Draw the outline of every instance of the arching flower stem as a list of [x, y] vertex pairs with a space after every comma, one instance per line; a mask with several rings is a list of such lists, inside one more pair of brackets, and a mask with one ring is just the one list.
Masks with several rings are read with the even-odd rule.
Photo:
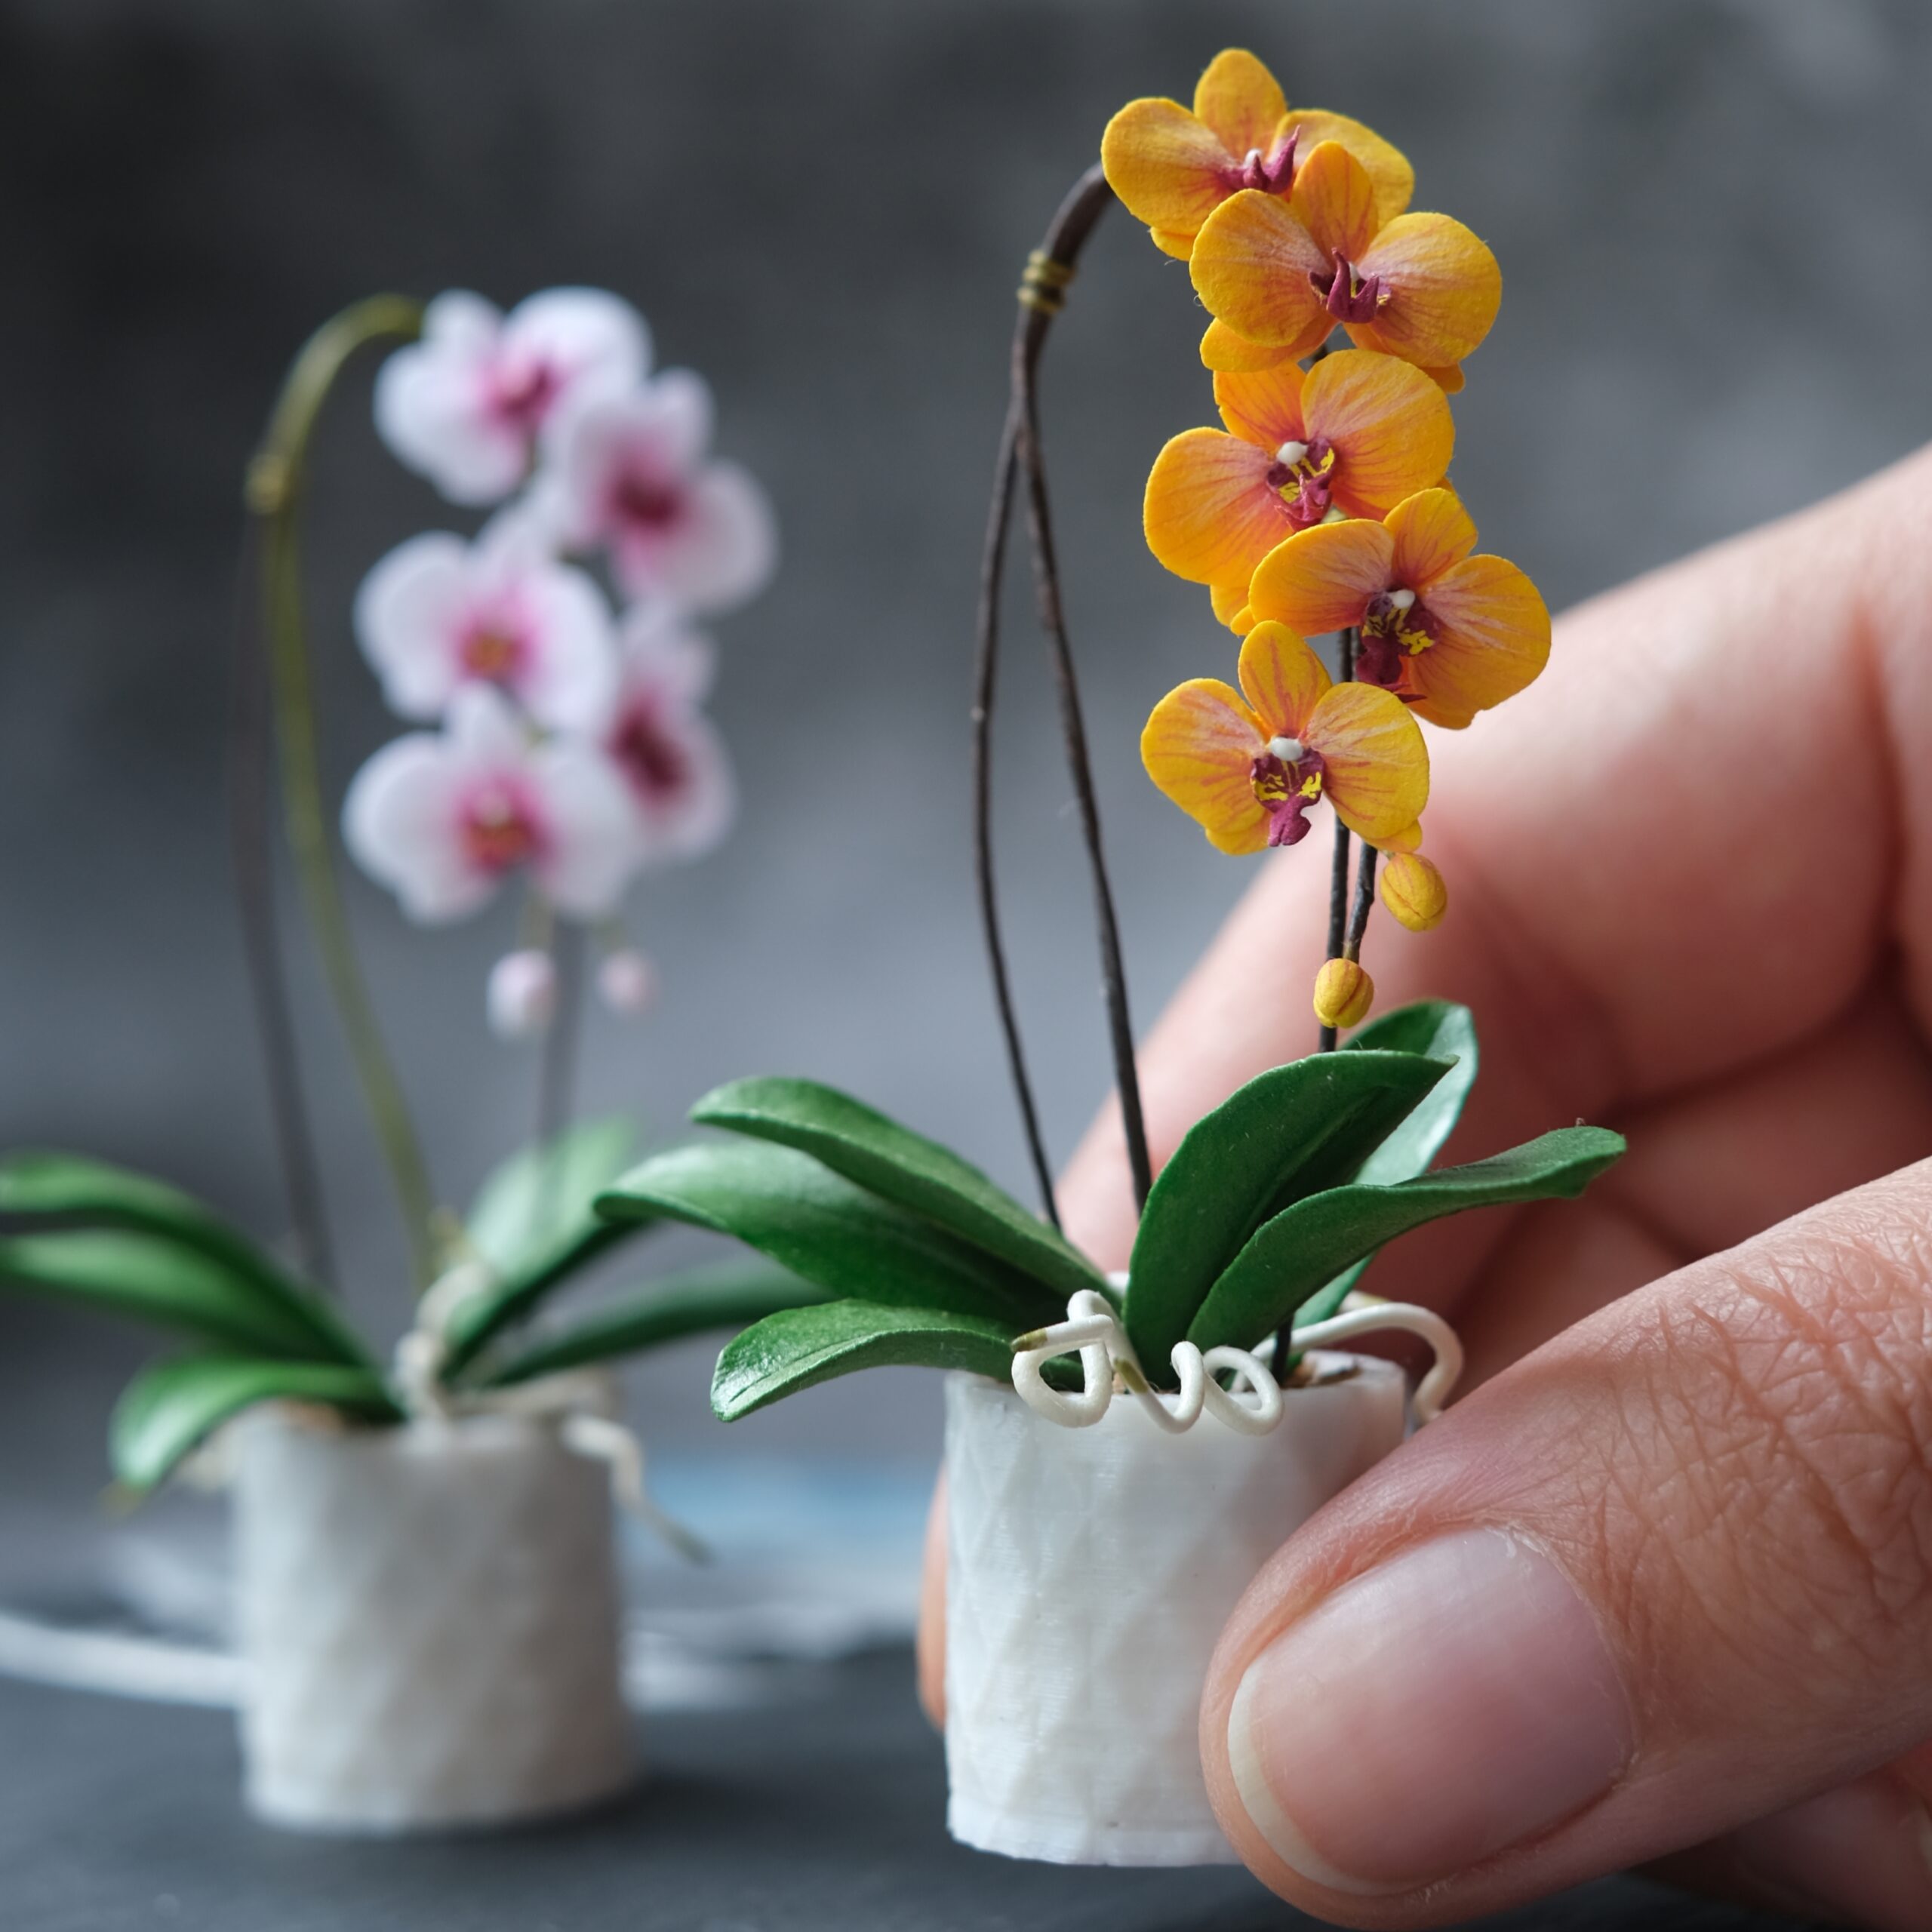
[[[417, 1284], [426, 1287], [437, 1270], [432, 1226], [435, 1204], [420, 1143], [362, 976], [340, 887], [321, 778], [300, 568], [301, 512], [310, 441], [320, 412], [342, 370], [359, 349], [375, 342], [414, 340], [420, 332], [422, 305], [405, 297], [379, 295], [351, 305], [315, 332], [291, 365], [261, 445], [248, 466], [244, 500], [259, 531], [263, 617], [285, 821], [307, 916], [361, 1088], [401, 1211]], [[280, 962], [272, 943], [249, 952], [275, 1091], [300, 1105], [292, 1032], [266, 1017], [287, 1002]], [[288, 1137], [287, 1104], [277, 1104], [293, 1204], [306, 1202], [320, 1211], [306, 1131], [297, 1145]], [[244, 894], [262, 894], [268, 885], [265, 868], [253, 866], [242, 879]], [[273, 935], [272, 902], [248, 913], [251, 928]], [[239, 784], [235, 792], [237, 813], [255, 808]], [[244, 771], [256, 769], [260, 761], [246, 755], [238, 761]], [[306, 1159], [309, 1174], [299, 1186], [292, 1177]], [[314, 1247], [318, 1235], [306, 1229], [304, 1244]]]
[[1027, 1081], [1001, 941], [992, 881], [990, 831], [990, 734], [998, 638], [996, 611], [1015, 470], [1023, 472], [1039, 617], [1050, 645], [1069, 771], [1074, 786], [1091, 878], [1111, 1044], [1136, 1203], [1144, 1205], [1152, 1178], [1115, 912], [1106, 863], [1075, 673], [1059, 583], [1038, 420], [1038, 366], [1047, 335], [1087, 238], [1114, 196], [1098, 164], [1084, 174], [1063, 202], [1023, 277], [1011, 353], [1010, 405], [996, 477], [983, 580], [974, 724], [975, 849], [982, 909], [995, 991], [1034, 1166], [1040, 1179], [1049, 1217], [1054, 1219], [1050, 1169]]

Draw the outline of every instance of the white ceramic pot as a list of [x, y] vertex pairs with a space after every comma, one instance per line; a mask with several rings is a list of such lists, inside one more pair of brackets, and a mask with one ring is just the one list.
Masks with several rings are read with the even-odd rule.
[[256, 1412], [238, 1429], [235, 1484], [238, 1636], [248, 1678], [241, 1724], [248, 1801], [257, 1815], [278, 1824], [316, 1831], [383, 1834], [501, 1823], [580, 1807], [617, 1791], [634, 1773], [631, 1724], [620, 1692], [618, 1611], [608, 1469], [562, 1447], [554, 1423], [500, 1414], [383, 1429], [346, 1429], [297, 1409], [275, 1406]]
[[1183, 1435], [1165, 1435], [1133, 1401], [1116, 1400], [1097, 1424], [1075, 1430], [1045, 1420], [1006, 1386], [964, 1373], [948, 1377], [946, 1449], [949, 1507], [946, 1736], [952, 1835], [980, 1849], [1053, 1863], [1149, 1866], [1233, 1862], [1204, 1791], [1197, 1743], [1198, 1712], [1208, 1660], [1228, 1616], [1265, 1561], [1319, 1506], [1401, 1442], [1404, 1427], [1404, 1381], [1396, 1367], [1370, 1358], [1315, 1355], [1316, 1385], [1287, 1390], [1282, 1422], [1268, 1435], [1247, 1436], [1206, 1417]]

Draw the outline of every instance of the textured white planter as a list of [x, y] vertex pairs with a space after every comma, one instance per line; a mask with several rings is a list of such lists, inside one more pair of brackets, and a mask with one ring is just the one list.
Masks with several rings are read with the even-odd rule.
[[335, 1428], [298, 1410], [275, 1407], [254, 1414], [239, 1429], [235, 1488], [238, 1635], [248, 1684], [241, 1722], [248, 1803], [257, 1815], [278, 1824], [315, 1831], [383, 1834], [501, 1823], [582, 1807], [622, 1787], [634, 1770], [629, 1720], [620, 1695], [617, 1604], [608, 1469], [561, 1447], [553, 1423], [500, 1414], [376, 1430]]
[[1207, 1417], [1185, 1435], [1167, 1435], [1131, 1401], [1116, 1401], [1097, 1425], [1069, 1429], [1036, 1415], [1009, 1388], [968, 1374], [948, 1377], [946, 1454], [949, 1500], [946, 1734], [952, 1835], [983, 1850], [1051, 1862], [1150, 1866], [1233, 1862], [1205, 1792], [1196, 1742], [1198, 1706], [1209, 1658], [1229, 1614], [1266, 1560], [1321, 1504], [1400, 1443], [1404, 1429], [1404, 1380], [1394, 1365], [1373, 1359], [1315, 1355], [1318, 1374], [1353, 1367], [1347, 1379], [1287, 1391], [1282, 1422], [1266, 1436], [1245, 1436]]

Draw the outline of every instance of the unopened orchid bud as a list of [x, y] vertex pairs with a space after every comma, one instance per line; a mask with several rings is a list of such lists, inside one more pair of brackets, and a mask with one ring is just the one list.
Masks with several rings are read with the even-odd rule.
[[608, 1008], [620, 1014], [633, 1017], [645, 1011], [655, 997], [657, 976], [650, 961], [643, 953], [632, 948], [623, 948], [610, 953], [599, 965], [597, 983], [600, 996]]
[[1447, 901], [1447, 886], [1438, 869], [1428, 859], [1414, 851], [1389, 854], [1380, 875], [1378, 891], [1384, 905], [1396, 921], [1412, 931], [1426, 931], [1439, 923], [1446, 912]]
[[1340, 1030], [1355, 1027], [1367, 1017], [1374, 1001], [1374, 991], [1372, 979], [1357, 961], [1332, 958], [1322, 966], [1315, 980], [1313, 1002], [1315, 1013], [1321, 1026]]
[[556, 997], [555, 971], [549, 955], [540, 949], [523, 949], [507, 954], [497, 961], [489, 976], [487, 994], [488, 1015], [491, 1029], [504, 1039], [518, 1039], [540, 1035], [547, 1029], [554, 1016]]

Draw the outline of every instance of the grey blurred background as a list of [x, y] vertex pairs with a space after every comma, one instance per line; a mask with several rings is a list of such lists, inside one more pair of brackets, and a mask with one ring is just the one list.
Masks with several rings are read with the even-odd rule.
[[[718, 714], [746, 779], [749, 809], [720, 855], [639, 889], [632, 923], [663, 971], [662, 1002], [641, 1027], [592, 1019], [583, 1094], [669, 1133], [697, 1093], [735, 1074], [791, 1070], [844, 1084], [1026, 1189], [970, 900], [964, 722], [973, 586], [1017, 269], [1115, 106], [1138, 93], [1180, 94], [1222, 45], [1252, 45], [1298, 100], [1370, 120], [1416, 162], [1419, 205], [1455, 212], [1493, 243], [1506, 276], [1503, 315], [1459, 402], [1458, 482], [1484, 534], [1563, 605], [1866, 475], [1932, 431], [1926, 318], [1932, 311], [1932, 14], [1919, 0], [719, 0], [651, 5], [634, 0], [12, 0], [0, 28], [0, 1142], [67, 1144], [169, 1175], [264, 1234], [282, 1218], [227, 878], [221, 735], [239, 473], [287, 357], [318, 321], [362, 293], [472, 286], [504, 303], [558, 281], [610, 286], [645, 311], [664, 360], [701, 368], [720, 395], [721, 446], [761, 473], [779, 506], [786, 559], [771, 592], [724, 625]], [[1139, 493], [1159, 442], [1211, 414], [1186, 275], [1120, 218], [1097, 239], [1047, 377], [1069, 601], [1083, 666], [1138, 1019], [1149, 1022], [1245, 881], [1140, 776], [1133, 746], [1151, 700], [1221, 650], [1200, 594], [1164, 576], [1139, 540]], [[1051, 1137], [1063, 1155], [1106, 1084], [1084, 878], [1032, 636], [1018, 605], [1001, 752], [1002, 856], [1017, 969]], [[351, 881], [369, 965], [447, 1197], [460, 1201], [528, 1128], [534, 1066], [484, 1029], [482, 976], [512, 936], [509, 903], [454, 931], [411, 932], [385, 896]], [[360, 574], [407, 534], [462, 523], [374, 442], [364, 369], [327, 423], [315, 483], [312, 594], [334, 788], [392, 730], [346, 629]], [[0, 1494], [82, 1503], [104, 1478], [101, 1424], [114, 1387], [149, 1346], [134, 1333], [0, 1305]], [[708, 1420], [703, 1346], [657, 1358], [632, 1378], [651, 1441], [724, 1454], [795, 1447], [908, 1458], [935, 1451], [937, 1389], [912, 1373], [826, 1387], [728, 1432]], [[398, 1229], [317, 985], [303, 974], [304, 1037], [354, 1303], [390, 1334], [407, 1299]]]

